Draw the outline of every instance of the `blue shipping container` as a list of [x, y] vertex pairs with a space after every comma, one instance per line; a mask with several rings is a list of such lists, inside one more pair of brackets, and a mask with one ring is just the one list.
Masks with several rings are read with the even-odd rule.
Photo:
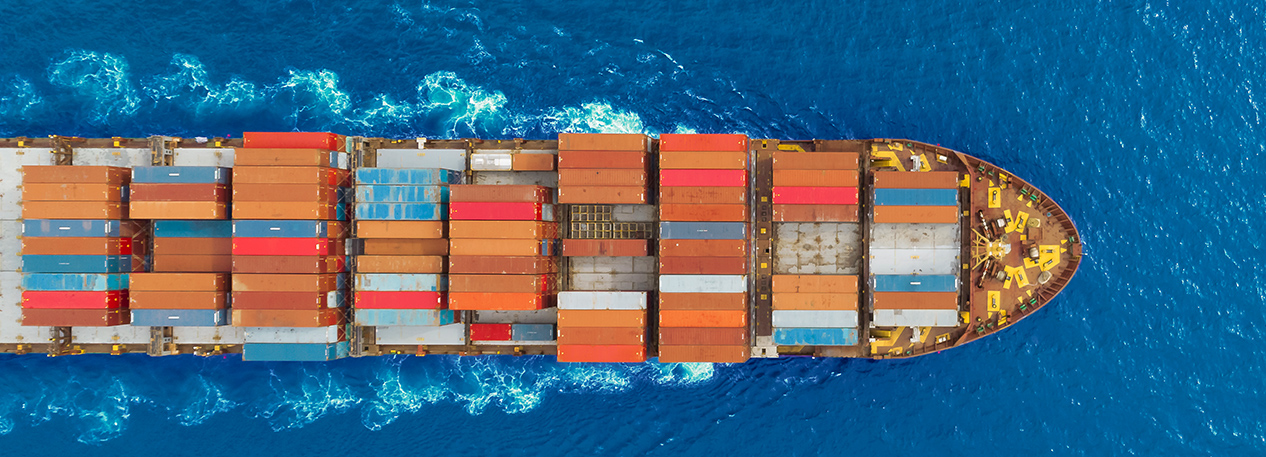
[[952, 275], [875, 275], [875, 292], [957, 292], [957, 277]]
[[895, 206], [956, 206], [958, 202], [958, 189], [907, 189], [877, 188], [875, 192], [875, 205], [884, 206], [890, 205]]
[[288, 238], [328, 238], [328, 226], [326, 221], [306, 220], [233, 220], [232, 225], [232, 237], [248, 237], [252, 238], [263, 237]]
[[117, 220], [43, 220], [29, 219], [23, 221], [23, 236], [30, 237], [119, 237], [121, 232], [121, 222]]
[[132, 268], [132, 257], [128, 255], [22, 255], [22, 271], [32, 273], [123, 273], [130, 272]]
[[329, 361], [347, 357], [350, 351], [350, 344], [347, 340], [334, 343], [248, 343], [243, 345], [243, 361], [300, 362], [312, 362]]
[[356, 173], [356, 183], [361, 184], [391, 184], [428, 186], [460, 183], [461, 173], [452, 170], [434, 169], [371, 168], [357, 168]]
[[355, 288], [360, 291], [447, 291], [447, 276], [436, 274], [357, 274]]
[[123, 290], [128, 288], [128, 274], [101, 274], [81, 273], [77, 274], [53, 273], [23, 273], [22, 278], [22, 289], [33, 291], [104, 291]]
[[839, 346], [854, 345], [858, 343], [857, 331], [853, 328], [774, 328], [774, 341], [776, 345], [797, 346]]
[[732, 240], [746, 239], [748, 234], [746, 223], [740, 222], [660, 222], [660, 239], [667, 239]]
[[231, 170], [226, 168], [199, 166], [145, 166], [132, 168], [132, 182], [143, 183], [173, 183], [196, 184], [227, 184]]
[[556, 339], [554, 329], [554, 325], [550, 324], [511, 324], [512, 334], [511, 341], [553, 341]]
[[449, 203], [449, 189], [445, 186], [388, 185], [359, 185], [355, 189], [356, 200], [363, 203]]
[[136, 326], [160, 327], [164, 326], [177, 327], [209, 327], [230, 325], [228, 310], [220, 309], [188, 309], [166, 310], [144, 309], [134, 309], [130, 311], [132, 316], [131, 325]]
[[456, 323], [456, 311], [450, 310], [425, 310], [403, 309], [357, 309], [354, 315], [356, 324], [371, 326], [438, 326]]
[[356, 218], [364, 220], [398, 220], [435, 221], [448, 219], [448, 206], [444, 204], [422, 203], [356, 203], [355, 208]]
[[231, 238], [233, 230], [232, 221], [228, 220], [155, 220], [154, 225], [154, 236], [172, 238]]

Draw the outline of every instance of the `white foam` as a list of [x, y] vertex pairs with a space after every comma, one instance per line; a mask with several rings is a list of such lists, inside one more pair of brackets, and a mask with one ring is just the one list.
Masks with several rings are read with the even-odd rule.
[[80, 50], [73, 50], [60, 60], [50, 64], [49, 81], [54, 85], [68, 88], [77, 95], [90, 101], [89, 112], [92, 120], [99, 123], [106, 123], [114, 116], [131, 116], [136, 114], [140, 106], [141, 98], [129, 78], [129, 67], [125, 58], [112, 54]]

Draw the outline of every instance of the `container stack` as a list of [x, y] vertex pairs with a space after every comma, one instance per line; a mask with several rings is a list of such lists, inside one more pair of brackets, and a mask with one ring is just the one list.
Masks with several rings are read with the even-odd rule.
[[[243, 351], [245, 360], [325, 360], [345, 354], [345, 334], [337, 330], [345, 323], [349, 282], [346, 274], [347, 202], [350, 198], [350, 177], [343, 153], [345, 138], [331, 133], [266, 133], [246, 132], [244, 136], [244, 148], [236, 149], [233, 173], [232, 280], [232, 325], [250, 328]], [[325, 331], [311, 332], [316, 339], [294, 339], [291, 329], [278, 329], [272, 332], [253, 329], [271, 327], [302, 328], [325, 327]]]
[[30, 326], [112, 326], [129, 324], [131, 317], [128, 311], [128, 272], [143, 270], [145, 240], [138, 225], [127, 220], [126, 190], [132, 174], [125, 168], [101, 166], [24, 166], [23, 171], [23, 187], [22, 316], [22, 324]]
[[355, 261], [356, 271], [354, 306], [356, 323], [367, 326], [437, 326], [456, 323], [455, 312], [448, 310], [446, 269], [448, 248], [445, 223], [448, 215], [449, 185], [460, 181], [461, 174], [453, 170], [405, 168], [359, 168], [356, 172], [356, 203], [354, 211], [360, 248]]
[[855, 222], [859, 221], [858, 200], [858, 187], [859, 177], [857, 153], [835, 152], [797, 152], [780, 150], [773, 153], [773, 222]]
[[470, 328], [470, 340], [475, 344], [491, 345], [500, 344], [520, 344], [547, 343], [555, 341], [555, 326], [551, 324], [505, 323], [471, 323]]
[[553, 306], [557, 291], [558, 260], [555, 256], [558, 231], [554, 216], [552, 188], [533, 185], [457, 185], [450, 188], [449, 308], [456, 310], [520, 311], [545, 309]]
[[851, 275], [774, 275], [772, 279], [772, 317], [775, 344], [786, 346], [849, 346], [858, 344], [858, 277]]
[[647, 358], [647, 344], [646, 340], [648, 293], [625, 291], [608, 292], [596, 291], [565, 291], [558, 294], [558, 336], [557, 357], [559, 362], [644, 362]]
[[872, 324], [877, 327], [950, 327], [959, 325], [958, 281], [956, 274], [960, 270], [959, 177], [958, 172], [901, 172], [881, 171], [874, 173], [874, 221], [870, 246], [870, 271], [874, 278]]
[[648, 204], [649, 185], [648, 171], [650, 163], [648, 151], [649, 139], [643, 134], [565, 134], [559, 134], [558, 177], [559, 204]]
[[743, 135], [664, 134], [660, 137], [659, 176], [660, 181], [659, 300], [659, 361], [664, 362], [707, 362], [742, 363], [750, 357], [750, 340], [747, 266], [750, 255], [748, 222], [750, 214], [747, 198], [749, 188], [747, 138]]
[[888, 223], [957, 224], [959, 220], [958, 197], [958, 172], [917, 172], [879, 171], [874, 173], [874, 224]]

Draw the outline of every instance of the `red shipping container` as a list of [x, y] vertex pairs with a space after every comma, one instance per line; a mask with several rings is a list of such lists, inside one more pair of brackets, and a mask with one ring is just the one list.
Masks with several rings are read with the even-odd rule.
[[86, 327], [103, 327], [129, 324], [131, 320], [131, 313], [125, 309], [22, 309], [22, 326], [63, 326]]
[[660, 169], [660, 187], [745, 187], [749, 186], [747, 170], [698, 170], [676, 169]]
[[476, 324], [470, 324], [470, 340], [475, 341], [510, 341], [512, 338], [512, 324]]
[[22, 308], [27, 309], [114, 309], [125, 308], [128, 301], [128, 290], [115, 290], [113, 291], [23, 291], [21, 295], [22, 299]]
[[621, 256], [640, 257], [648, 255], [648, 240], [602, 240], [580, 239], [564, 239], [562, 243], [562, 256]]
[[747, 274], [747, 257], [659, 257], [659, 274], [676, 275], [689, 274], [712, 275], [738, 275]]
[[659, 151], [746, 151], [748, 144], [748, 136], [740, 134], [662, 134], [659, 139]]
[[231, 321], [233, 326], [240, 327], [326, 327], [343, 323], [343, 310], [338, 308], [333, 309], [311, 310], [233, 310]]
[[447, 309], [447, 298], [445, 292], [415, 291], [355, 291], [354, 296], [354, 307], [362, 309]]
[[343, 243], [338, 240], [326, 238], [260, 238], [234, 237], [232, 254], [237, 256], [252, 255], [278, 256], [295, 255], [335, 255], [344, 254]]
[[155, 256], [178, 255], [222, 255], [227, 256], [232, 255], [233, 238], [176, 238], [160, 237], [153, 240], [153, 249]]
[[856, 187], [773, 187], [773, 204], [780, 204], [841, 205], [856, 205], [858, 201], [858, 191]]
[[646, 361], [646, 350], [644, 346], [638, 345], [563, 345], [559, 344], [557, 348], [557, 361], [562, 362], [588, 362], [611, 363], [638, 363]]
[[232, 293], [232, 301], [231, 306], [235, 309], [274, 310], [308, 310], [343, 307], [344, 303], [336, 302], [338, 294], [331, 292], [261, 292], [237, 291]]
[[531, 220], [535, 221], [543, 220], [543, 204], [532, 202], [453, 202], [449, 204], [449, 220]]
[[339, 151], [343, 150], [345, 146], [345, 139], [342, 135], [326, 132], [243, 132], [244, 148], [269, 148], [292, 149], [321, 149]]

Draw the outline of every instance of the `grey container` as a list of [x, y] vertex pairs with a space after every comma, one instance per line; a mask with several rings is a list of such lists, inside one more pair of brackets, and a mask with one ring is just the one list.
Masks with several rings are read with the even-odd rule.
[[737, 240], [746, 239], [748, 234], [747, 224], [743, 222], [660, 222], [660, 239], [688, 239], [711, 240]]
[[854, 328], [858, 326], [858, 312], [851, 310], [773, 310], [772, 315], [772, 325], [777, 328]]
[[511, 340], [516, 341], [551, 341], [555, 340], [554, 331], [554, 325], [550, 324], [511, 324], [512, 334]]

